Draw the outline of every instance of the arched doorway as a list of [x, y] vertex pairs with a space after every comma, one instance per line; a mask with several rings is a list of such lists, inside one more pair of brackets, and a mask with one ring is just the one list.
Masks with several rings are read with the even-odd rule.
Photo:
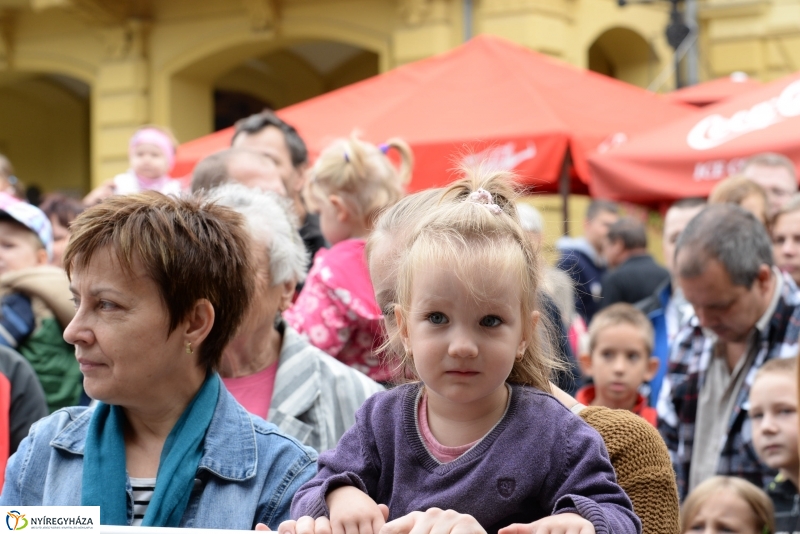
[[657, 74], [658, 58], [653, 48], [639, 33], [626, 28], [616, 27], [603, 32], [591, 45], [588, 52], [588, 63], [589, 69], [632, 84], [645, 88]]
[[44, 192], [60, 191], [80, 196], [88, 190], [90, 181], [90, 86], [79, 79], [61, 74], [12, 71], [0, 72], [0, 152], [10, 159], [20, 180], [27, 186], [36, 186]]
[[238, 119], [265, 108], [279, 109], [378, 74], [379, 70], [379, 57], [377, 53], [351, 44], [330, 40], [297, 40], [285, 41], [276, 46], [275, 42], [262, 44], [261, 49], [250, 44], [222, 51], [202, 59], [174, 74], [171, 85], [171, 125], [179, 140], [183, 142], [231, 125]]

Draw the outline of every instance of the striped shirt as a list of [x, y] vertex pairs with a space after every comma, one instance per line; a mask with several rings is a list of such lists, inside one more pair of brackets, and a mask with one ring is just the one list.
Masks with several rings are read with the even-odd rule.
[[156, 483], [156, 478], [135, 478], [131, 477], [130, 480], [132, 488], [133, 500], [133, 517], [132, 526], [141, 526], [144, 517], [153, 495]]

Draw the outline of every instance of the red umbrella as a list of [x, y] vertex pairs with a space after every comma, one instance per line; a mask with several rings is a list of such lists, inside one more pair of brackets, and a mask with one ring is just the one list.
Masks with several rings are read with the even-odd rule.
[[[451, 171], [469, 152], [499, 168], [516, 170], [524, 184], [535, 185], [538, 191], [556, 191], [570, 153], [573, 164], [573, 190], [585, 190], [589, 177], [586, 156], [605, 140], [622, 137], [691, 113], [690, 107], [667, 102], [655, 94], [590, 71], [580, 69], [495, 37], [482, 36], [446, 53], [422, 60], [278, 111], [280, 117], [295, 126], [308, 144], [311, 154], [316, 154], [333, 139], [357, 132], [365, 139], [378, 144], [393, 136], [403, 137], [411, 146], [417, 159], [410, 190], [442, 185], [452, 180]], [[189, 173], [198, 159], [228, 145], [232, 134], [230, 128], [180, 146], [175, 174]]]
[[762, 86], [758, 80], [750, 78], [743, 72], [735, 72], [729, 76], [702, 83], [671, 92], [663, 96], [669, 101], [701, 107], [721, 102], [747, 93]]
[[708, 195], [717, 181], [737, 172], [745, 158], [761, 152], [782, 153], [800, 165], [800, 72], [763, 86], [739, 97], [705, 108], [693, 115], [672, 122], [590, 158], [592, 173], [591, 191], [593, 195], [646, 204], [665, 202], [682, 198]]

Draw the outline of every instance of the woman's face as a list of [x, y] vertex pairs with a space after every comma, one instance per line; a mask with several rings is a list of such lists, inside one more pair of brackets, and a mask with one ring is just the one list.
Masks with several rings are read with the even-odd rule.
[[135, 261], [131, 272], [126, 272], [107, 247], [96, 252], [86, 267], [73, 270], [70, 287], [75, 301], [76, 315], [64, 331], [64, 339], [75, 346], [76, 357], [84, 377], [84, 388], [91, 398], [128, 408], [158, 405], [177, 397], [192, 396], [199, 388], [205, 378], [205, 369], [198, 364], [198, 354], [187, 354], [185, 334], [188, 330], [184, 321], [168, 336], [169, 316], [157, 286], [147, 274], [139, 260]]
[[723, 489], [712, 496], [699, 507], [689, 524], [687, 531], [683, 534], [759, 534], [757, 527], [757, 518], [747, 502], [730, 489]]

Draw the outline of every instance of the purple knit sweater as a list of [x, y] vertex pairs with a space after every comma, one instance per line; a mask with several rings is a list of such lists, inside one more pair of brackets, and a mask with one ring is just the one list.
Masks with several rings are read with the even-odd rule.
[[302, 486], [293, 499], [291, 512], [294, 519], [308, 515], [316, 518], [328, 514], [325, 497], [329, 491], [344, 485], [355, 486], [389, 507], [391, 520], [413, 512], [438, 507], [472, 515], [490, 534], [512, 523], [529, 523], [550, 515], [569, 512], [579, 514], [593, 524], [597, 534], [641, 534], [641, 525], [626, 494], [618, 485], [603, 442], [596, 432], [551, 396], [532, 388], [513, 386], [506, 414], [490, 433], [465, 454], [450, 463], [442, 464], [429, 453], [418, 430], [416, 409], [421, 385], [410, 384], [371, 396], [357, 412], [355, 425], [343, 435], [336, 449], [320, 454], [318, 475]]

